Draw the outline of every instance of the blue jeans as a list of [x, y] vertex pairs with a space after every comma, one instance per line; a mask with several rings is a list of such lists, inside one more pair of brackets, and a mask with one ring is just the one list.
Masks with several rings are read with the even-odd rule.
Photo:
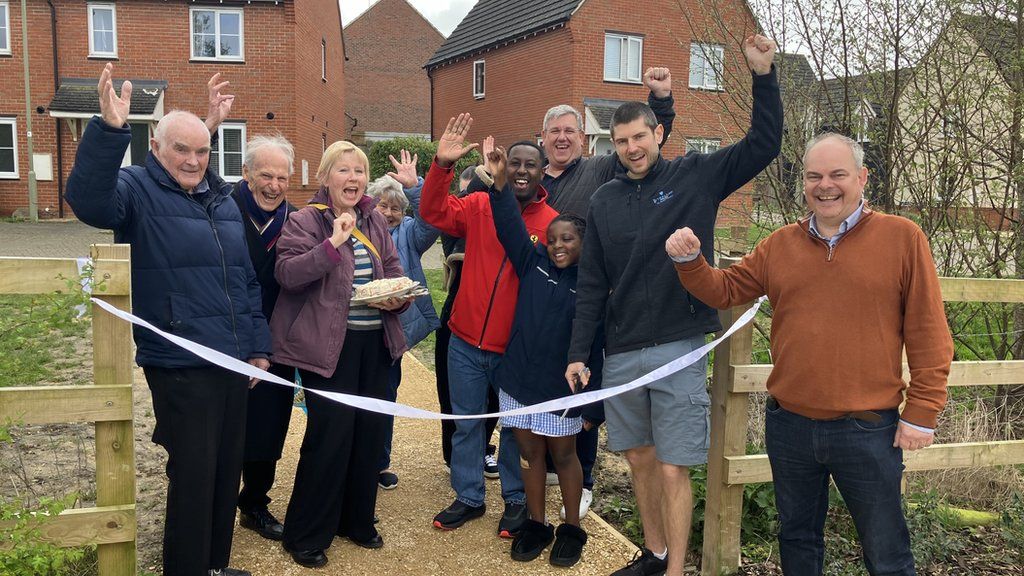
[[[394, 424], [394, 416], [386, 416], [387, 424], [384, 440], [384, 449], [377, 466], [378, 471], [383, 471], [391, 467], [391, 454]], [[401, 357], [389, 367], [388, 376], [388, 385], [385, 399], [394, 402], [397, 400], [397, 393], [402, 377]]]
[[[449, 386], [453, 414], [478, 414], [486, 412], [488, 401], [488, 390], [492, 386], [494, 373], [501, 358], [501, 354], [478, 349], [453, 334], [450, 339], [448, 356]], [[483, 473], [485, 448], [482, 419], [455, 420], [456, 428], [452, 439], [451, 484], [458, 500], [473, 507], [484, 504], [485, 488]], [[519, 451], [511, 428], [502, 427], [499, 438], [498, 461], [503, 501], [507, 503], [525, 503], [525, 494], [520, 472]]]
[[900, 486], [903, 469], [902, 449], [892, 447], [899, 417], [897, 410], [877, 411], [882, 421], [874, 423], [848, 417], [839, 420], [817, 421], [789, 412], [769, 400], [766, 421], [766, 446], [774, 478], [776, 501], [780, 521], [779, 544], [783, 571], [786, 576], [820, 576], [823, 570], [824, 554], [824, 527], [829, 501], [829, 477], [833, 478], [850, 512], [862, 544], [864, 562], [871, 576], [912, 576], [916, 575], [908, 531], [902, 509]]

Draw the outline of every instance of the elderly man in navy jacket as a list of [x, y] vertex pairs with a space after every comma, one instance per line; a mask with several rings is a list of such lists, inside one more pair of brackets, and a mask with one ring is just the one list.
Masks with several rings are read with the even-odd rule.
[[[101, 116], [92, 118], [82, 138], [67, 187], [67, 200], [79, 218], [92, 226], [114, 230], [116, 242], [132, 244], [132, 296], [134, 313], [161, 329], [199, 343], [264, 369], [269, 368], [270, 334], [261, 307], [261, 291], [249, 258], [240, 211], [230, 197], [231, 186], [207, 169], [210, 150], [209, 126], [216, 126], [229, 112], [233, 97], [220, 94], [219, 74], [210, 79], [210, 113], [206, 124], [193, 114], [177, 111], [169, 113], [158, 123], [145, 166], [120, 167], [132, 136], [126, 122], [130, 107], [131, 83], [125, 81], [118, 97], [112, 82], [112, 64], [107, 64], [98, 82]], [[246, 571], [228, 568], [244, 441], [247, 387], [256, 381], [212, 365], [147, 330], [135, 330], [136, 362], [144, 369], [153, 400], [156, 423], [153, 440], [168, 451], [168, 488], [163, 551], [164, 576], [249, 575]]]

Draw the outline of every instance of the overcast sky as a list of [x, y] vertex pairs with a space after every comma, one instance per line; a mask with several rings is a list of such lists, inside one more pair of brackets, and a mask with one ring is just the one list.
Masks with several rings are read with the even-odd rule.
[[[477, 0], [407, 0], [418, 10], [443, 34], [447, 37], [475, 4]], [[346, 25], [367, 9], [371, 5], [377, 0], [340, 0], [340, 4], [343, 24]]]

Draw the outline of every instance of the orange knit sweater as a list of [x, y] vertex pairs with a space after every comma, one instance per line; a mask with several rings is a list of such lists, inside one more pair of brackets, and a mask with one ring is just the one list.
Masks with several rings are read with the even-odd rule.
[[853, 411], [897, 408], [903, 400], [902, 349], [905, 344], [911, 377], [901, 418], [913, 424], [933, 428], [946, 400], [946, 386], [953, 349], [933, 259], [924, 233], [910, 220], [865, 210], [859, 222], [830, 251], [827, 243], [809, 234], [807, 221], [783, 227], [769, 236], [738, 264], [721, 270], [710, 267], [702, 257], [676, 267], [680, 281], [689, 292], [707, 304], [720, 309], [738, 306], [766, 293], [772, 305], [771, 349], [774, 366], [767, 383], [768, 392], [786, 409], [813, 419], [831, 419]]

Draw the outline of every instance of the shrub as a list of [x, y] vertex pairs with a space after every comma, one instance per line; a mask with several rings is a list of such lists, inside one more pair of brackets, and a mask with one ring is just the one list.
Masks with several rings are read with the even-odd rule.
[[[420, 176], [424, 176], [430, 167], [437, 148], [437, 143], [413, 137], [403, 137], [374, 142], [370, 147], [368, 156], [370, 163], [371, 176], [375, 178], [385, 175], [388, 171], [393, 171], [393, 167], [388, 157], [392, 155], [398, 159], [402, 148], [418, 156], [417, 171]], [[480, 163], [481, 157], [476, 149], [456, 163], [455, 172], [456, 176], [453, 180], [453, 186], [458, 186], [457, 176], [466, 168]]]

